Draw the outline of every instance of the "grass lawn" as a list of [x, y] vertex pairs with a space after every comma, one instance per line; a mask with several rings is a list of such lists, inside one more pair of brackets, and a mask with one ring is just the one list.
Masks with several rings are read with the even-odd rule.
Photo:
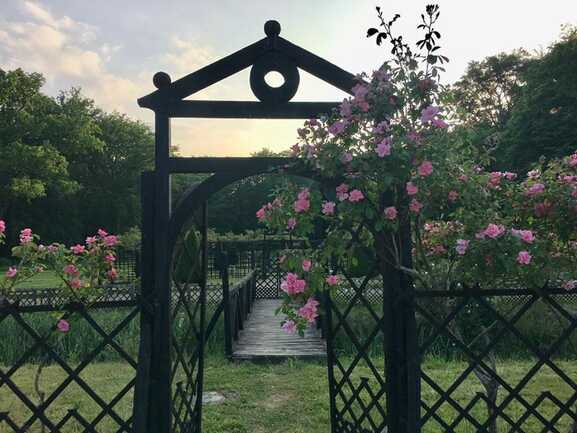
[[[329, 433], [329, 407], [326, 372], [324, 364], [292, 361], [274, 365], [258, 365], [250, 363], [231, 364], [218, 357], [211, 357], [207, 360], [205, 379], [205, 391], [218, 391], [226, 395], [227, 399], [223, 404], [205, 406], [203, 433]], [[116, 363], [102, 363], [89, 366], [82, 376], [107, 402], [134, 377], [134, 370], [126, 364]], [[77, 408], [89, 421], [99, 412], [98, 407], [87, 398], [77, 385], [71, 385], [48, 412], [51, 418], [58, 420], [71, 408]], [[523, 395], [531, 404], [543, 391], [547, 390], [565, 402], [573, 391], [548, 369], [544, 368], [536, 379], [529, 382]], [[448, 387], [454, 379], [465, 367], [465, 363], [430, 361], [423, 366], [423, 370], [444, 388]], [[8, 411], [12, 419], [20, 423], [29, 416], [29, 412], [6, 387], [2, 386], [0, 390], [0, 412]], [[500, 364], [499, 371], [512, 385], [516, 385], [533, 363], [519, 361]], [[473, 376], [461, 385], [451, 397], [464, 406], [482, 387]], [[13, 379], [34, 401], [34, 366], [27, 366], [16, 373]], [[54, 389], [66, 375], [56, 365], [45, 369], [42, 388], [46, 391]], [[128, 417], [132, 407], [132, 394], [128, 393], [117, 405], [116, 411], [124, 417]], [[558, 361], [557, 363], [573, 380], [577, 380], [577, 361]], [[541, 431], [541, 425], [532, 415], [521, 427], [528, 433]], [[106, 418], [97, 425], [97, 431], [108, 432], [116, 431], [116, 422]], [[450, 423], [456, 413], [446, 402], [440, 407], [439, 415]], [[439, 397], [429, 386], [423, 386], [423, 399], [431, 406]], [[556, 412], [556, 406], [546, 401], [537, 409], [548, 419]], [[507, 413], [517, 420], [524, 411], [518, 403], [513, 403]], [[438, 433], [444, 431], [435, 421], [425, 424], [424, 433]], [[563, 432], [569, 431], [569, 420], [567, 416], [559, 422], [558, 429]], [[472, 413], [480, 419], [485, 417], [484, 406], [476, 406]], [[469, 433], [477, 431], [463, 423], [456, 432]], [[366, 368], [358, 368], [354, 376], [371, 376]], [[75, 432], [84, 431], [79, 425], [71, 426], [64, 431]], [[0, 423], [0, 432], [12, 432]], [[39, 432], [39, 426], [35, 425], [28, 431]], [[500, 398], [507, 394], [501, 389]]]

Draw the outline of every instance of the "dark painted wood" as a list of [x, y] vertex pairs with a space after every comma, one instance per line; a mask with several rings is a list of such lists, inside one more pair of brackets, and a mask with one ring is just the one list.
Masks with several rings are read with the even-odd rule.
[[315, 326], [311, 327], [306, 333], [304, 337], [286, 334], [281, 328], [281, 316], [275, 315], [275, 311], [280, 305], [281, 301], [260, 299], [255, 301], [252, 312], [244, 324], [244, 329], [240, 332], [238, 341], [234, 345], [232, 360], [280, 360], [291, 358], [324, 359], [326, 355], [326, 345]]
[[261, 102], [245, 101], [209, 101], [185, 100], [183, 101], [175, 101], [167, 104], [166, 109], [171, 117], [180, 118], [219, 118], [226, 119], [235, 118], [284, 119], [302, 119], [317, 118], [330, 112], [339, 106], [340, 102], [291, 102], [276, 104], [269, 104]]

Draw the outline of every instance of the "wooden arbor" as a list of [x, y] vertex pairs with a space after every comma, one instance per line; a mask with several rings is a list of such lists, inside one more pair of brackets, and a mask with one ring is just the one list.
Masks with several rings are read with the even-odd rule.
[[[299, 68], [350, 94], [355, 82], [353, 75], [280, 37], [280, 23], [269, 20], [265, 25], [266, 38], [174, 82], [166, 73], [159, 72], [152, 78], [157, 90], [137, 100], [140, 106], [155, 111], [155, 171], [143, 174], [142, 184], [143, 206], [142, 278], [142, 296], [147, 307], [142, 317], [141, 347], [135, 399], [134, 432], [164, 433], [181, 431], [200, 432], [206, 311], [206, 202], [213, 193], [238, 180], [287, 165], [292, 160], [283, 158], [179, 158], [170, 156], [170, 118], [241, 118], [302, 119], [315, 118], [337, 107], [338, 102], [290, 102], [299, 86]], [[175, 293], [171, 283], [170, 264], [176, 240], [184, 225], [199, 208], [203, 209], [203, 262], [204, 276], [201, 283], [199, 302], [192, 306], [185, 293]], [[185, 98], [250, 66], [250, 87], [259, 102], [232, 101], [192, 101]], [[170, 191], [170, 175], [176, 173], [212, 173], [211, 177], [188, 192], [175, 210], [171, 214]], [[175, 310], [183, 311], [189, 325], [184, 342], [175, 338], [172, 320], [176, 314]], [[276, 71], [284, 76], [284, 84], [278, 88], [272, 88], [265, 83], [264, 76], [271, 71]], [[181, 370], [184, 380], [176, 382], [176, 371]]]

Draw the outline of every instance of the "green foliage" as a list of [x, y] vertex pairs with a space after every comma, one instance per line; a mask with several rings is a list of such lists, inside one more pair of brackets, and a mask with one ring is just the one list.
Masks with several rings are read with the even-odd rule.
[[511, 118], [506, 127], [502, 147], [504, 154], [503, 163], [519, 169], [526, 169], [543, 155], [547, 158], [563, 157], [577, 149], [577, 91], [577, 81], [575, 77], [577, 73], [577, 27], [567, 27], [560, 41], [556, 42], [545, 54], [531, 63], [525, 75], [526, 84], [523, 88], [520, 98], [513, 108]]

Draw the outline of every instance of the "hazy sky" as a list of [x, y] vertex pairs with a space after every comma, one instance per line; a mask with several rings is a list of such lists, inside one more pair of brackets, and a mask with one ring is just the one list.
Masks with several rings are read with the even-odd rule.
[[[427, 2], [415, 0], [392, 0], [379, 2], [363, 0], [264, 0], [248, 1], [216, 0], [210, 1], [186, 0], [0, 0], [0, 67], [4, 69], [22, 68], [43, 73], [48, 80], [44, 90], [50, 94], [78, 85], [102, 107], [108, 110], [118, 110], [148, 123], [152, 121], [151, 111], [138, 108], [136, 99], [154, 90], [151, 79], [155, 71], [167, 71], [174, 80], [262, 38], [264, 21], [276, 18], [282, 25], [282, 36], [353, 73], [373, 70], [381, 64], [387, 53], [365, 38], [366, 27], [377, 24], [374, 7], [379, 4], [387, 15], [402, 14], [397, 28], [409, 41], [416, 42], [418, 17]], [[463, 73], [469, 61], [521, 47], [531, 50], [544, 49], [558, 37], [562, 23], [577, 24], [577, 2], [570, 0], [489, 0], [473, 2], [468, 0], [440, 0], [441, 12], [440, 23], [442, 52], [451, 59], [442, 81], [453, 82]], [[302, 121], [226, 120], [206, 120], [184, 119], [173, 122], [173, 141], [185, 155], [247, 155], [264, 147], [276, 150], [286, 149], [296, 139], [295, 129]], [[195, 98], [255, 100], [248, 85], [248, 69], [198, 94]], [[301, 73], [301, 84], [295, 100], [340, 100], [344, 95], [311, 77]]]

